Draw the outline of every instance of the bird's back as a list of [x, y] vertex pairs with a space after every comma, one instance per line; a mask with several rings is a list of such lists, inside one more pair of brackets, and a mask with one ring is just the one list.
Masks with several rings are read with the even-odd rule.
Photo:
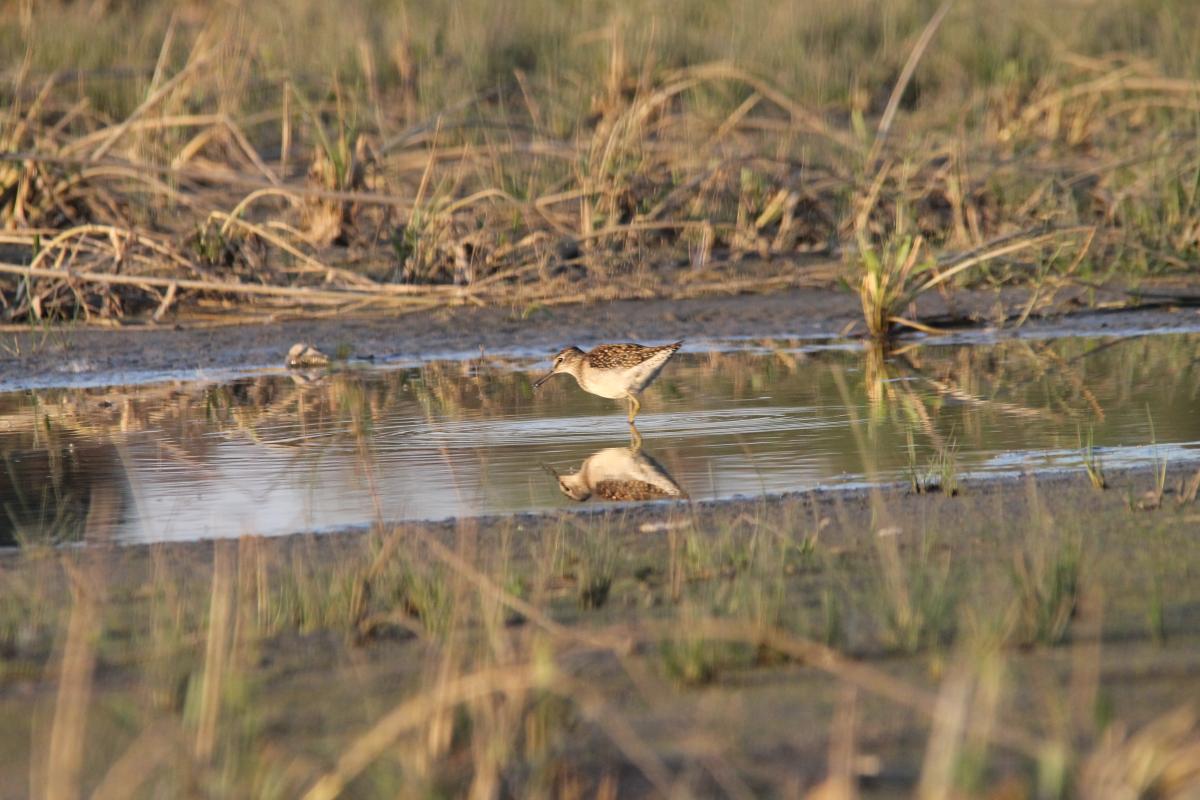
[[683, 343], [677, 342], [667, 345], [651, 347], [630, 343], [603, 345], [597, 347], [586, 354], [581, 382], [588, 391], [605, 397], [618, 398], [641, 391], [655, 379], [665, 364]]

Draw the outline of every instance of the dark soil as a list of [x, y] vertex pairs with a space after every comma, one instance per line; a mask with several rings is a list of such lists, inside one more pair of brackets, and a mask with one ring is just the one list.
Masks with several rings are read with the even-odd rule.
[[[857, 296], [847, 291], [807, 289], [763, 295], [724, 296], [681, 300], [635, 300], [535, 308], [456, 307], [397, 316], [357, 316], [290, 320], [264, 324], [216, 326], [184, 319], [175, 324], [110, 329], [84, 326], [0, 335], [6, 346], [0, 353], [0, 390], [37, 386], [132, 383], [165, 378], [197, 377], [207, 372], [282, 366], [288, 349], [297, 342], [309, 343], [332, 357], [340, 352], [380, 360], [413, 361], [491, 354], [546, 355], [573, 343], [585, 346], [605, 341], [652, 341], [717, 339], [740, 337], [810, 337], [862, 334], [861, 311]], [[1038, 299], [1037, 311], [1020, 329], [1028, 333], [1050, 328], [1075, 332], [1200, 327], [1196, 310], [1167, 304], [1112, 313], [1102, 306], [1130, 300], [1123, 292], [1071, 289]], [[1027, 289], [925, 295], [919, 304], [920, 317], [936, 325], [1013, 328], [1029, 300]]]

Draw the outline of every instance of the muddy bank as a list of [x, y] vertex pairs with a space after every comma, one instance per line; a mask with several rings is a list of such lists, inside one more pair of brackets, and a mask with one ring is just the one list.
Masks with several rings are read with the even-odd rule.
[[[0, 361], [0, 389], [62, 384], [139, 382], [157, 377], [178, 377], [213, 371], [281, 366], [289, 346], [303, 340], [332, 355], [340, 352], [383, 360], [408, 361], [467, 356], [481, 352], [533, 355], [548, 353], [570, 343], [588, 344], [617, 340], [659, 341], [685, 338], [699, 345], [703, 339], [746, 337], [811, 337], [861, 334], [861, 308], [856, 294], [837, 289], [807, 289], [762, 295], [725, 296], [679, 300], [631, 300], [555, 307], [501, 308], [460, 307], [396, 316], [358, 316], [289, 320], [263, 324], [223, 326], [185, 320], [169, 325], [111, 329], [67, 326], [46, 331], [4, 333]], [[1037, 298], [1035, 311], [1021, 329], [1028, 332], [1051, 328], [1077, 332], [1185, 328], [1200, 324], [1195, 308], [1156, 307], [1110, 313], [1104, 306], [1130, 301], [1126, 293], [1075, 288]], [[990, 291], [962, 291], [944, 295], [929, 293], [918, 304], [921, 317], [939, 325], [1002, 325], [1021, 315], [1032, 298], [1025, 288]], [[1172, 293], [1186, 294], [1190, 290], [1173, 288]]]

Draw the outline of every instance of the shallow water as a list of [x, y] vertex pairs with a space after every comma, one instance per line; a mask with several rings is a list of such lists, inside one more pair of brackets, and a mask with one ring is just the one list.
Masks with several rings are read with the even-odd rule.
[[84, 526], [90, 496], [103, 486], [119, 497], [121, 540], [148, 541], [324, 530], [371, 522], [553, 509], [618, 499], [718, 498], [887, 480], [930, 485], [968, 475], [1004, 475], [1031, 469], [1082, 467], [1088, 448], [1108, 468], [1200, 457], [1200, 335], [1195, 333], [914, 345], [886, 359], [852, 342], [770, 340], [705, 352], [681, 352], [646, 394], [638, 425], [642, 447], [633, 451], [621, 404], [584, 394], [568, 376], [557, 377], [535, 394], [530, 386], [547, 365], [530, 360], [434, 362], [415, 368], [347, 368], [332, 374], [298, 375], [281, 371], [218, 382], [180, 382], [108, 388], [30, 390], [0, 394], [0, 508], [0, 543], [77, 540]]

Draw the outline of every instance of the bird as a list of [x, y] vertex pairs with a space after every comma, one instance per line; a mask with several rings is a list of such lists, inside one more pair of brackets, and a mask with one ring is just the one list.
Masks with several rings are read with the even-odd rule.
[[572, 500], [583, 502], [594, 496], [600, 499], [612, 501], [641, 501], [667, 499], [686, 499], [688, 495], [655, 459], [637, 447], [615, 447], [600, 450], [585, 460], [576, 472], [559, 474], [548, 466], [543, 465], [556, 479], [561, 492]]
[[330, 358], [312, 346], [301, 342], [293, 345], [288, 352], [285, 363], [287, 367], [292, 369], [322, 367], [330, 365]]
[[534, 383], [533, 388], [537, 389], [555, 375], [563, 373], [572, 375], [583, 390], [595, 395], [612, 399], [627, 399], [629, 404], [628, 419], [632, 426], [640, 408], [638, 394], [654, 381], [666, 363], [682, 345], [682, 340], [671, 344], [651, 347], [633, 343], [605, 344], [586, 352], [575, 346], [565, 348], [554, 355], [552, 371]]

